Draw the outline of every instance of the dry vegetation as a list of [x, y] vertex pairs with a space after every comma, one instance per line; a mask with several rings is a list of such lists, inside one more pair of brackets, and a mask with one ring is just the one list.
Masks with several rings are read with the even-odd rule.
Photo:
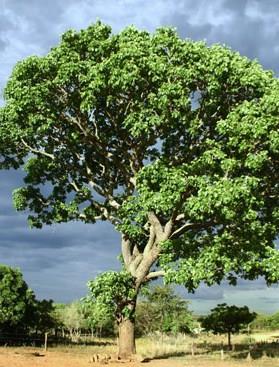
[[[233, 340], [235, 347], [235, 351], [228, 351], [225, 346], [226, 340], [224, 336], [202, 336], [195, 338], [182, 335], [176, 338], [167, 336], [155, 335], [151, 337], [138, 339], [137, 346], [139, 354], [150, 359], [146, 366], [155, 367], [178, 367], [182, 366], [203, 367], [246, 367], [250, 366], [261, 367], [279, 367], [279, 345], [276, 341], [276, 337], [279, 332], [270, 333], [254, 334], [248, 337], [244, 335], [235, 336]], [[31, 367], [35, 366], [56, 367], [72, 367], [95, 366], [104, 365], [105, 361], [98, 363], [91, 363], [92, 356], [97, 354], [102, 355], [114, 355], [117, 349], [115, 341], [106, 339], [95, 341], [94, 345], [82, 345], [58, 347], [49, 348], [47, 352], [40, 348], [20, 347], [16, 348], [10, 347], [2, 347], [0, 350], [0, 367]], [[142, 365], [139, 361], [125, 364], [130, 367], [134, 367]], [[119, 366], [120, 363], [115, 361], [108, 364], [112, 366]], [[221, 360], [222, 355], [221, 350], [222, 343], [224, 346], [223, 360]], [[251, 359], [247, 358], [250, 349]]]

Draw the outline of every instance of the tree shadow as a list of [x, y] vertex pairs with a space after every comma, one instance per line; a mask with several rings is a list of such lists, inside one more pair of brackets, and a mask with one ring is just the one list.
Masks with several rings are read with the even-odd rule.
[[237, 359], [242, 359], [247, 358], [249, 352], [252, 359], [271, 358], [279, 358], [279, 346], [278, 342], [266, 343], [261, 343], [263, 342], [259, 343], [256, 343], [252, 345], [243, 345], [241, 349], [241, 345], [237, 348], [235, 352], [231, 355], [232, 358]]
[[194, 355], [190, 349], [189, 351], [189, 347], [184, 351], [163, 351], [152, 357], [151, 359], [166, 359], [174, 357], [193, 357], [191, 358], [210, 356], [224, 353], [224, 357], [228, 356], [232, 359], [239, 360], [244, 360], [248, 358], [254, 359], [273, 358], [279, 358], [279, 342], [266, 343], [260, 342], [261, 343], [247, 344], [234, 344], [231, 350], [227, 345], [217, 344], [209, 344], [199, 343], [195, 344], [194, 351]]

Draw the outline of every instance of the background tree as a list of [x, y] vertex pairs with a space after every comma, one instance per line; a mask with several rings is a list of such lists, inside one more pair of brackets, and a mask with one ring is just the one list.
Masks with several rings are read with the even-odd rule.
[[66, 328], [63, 322], [64, 319], [63, 314], [66, 307], [66, 304], [62, 303], [54, 303], [54, 309], [52, 312], [52, 316], [55, 321], [55, 334], [57, 337], [58, 333], [61, 333], [63, 338], [65, 337], [65, 330]]
[[0, 330], [5, 333], [18, 332], [23, 332], [24, 331], [33, 324], [36, 308], [35, 296], [32, 290], [28, 288], [19, 269], [15, 269], [4, 265], [0, 265]]
[[36, 333], [40, 333], [43, 334], [50, 331], [55, 329], [57, 326], [56, 319], [54, 316], [54, 312], [55, 308], [52, 300], [48, 300], [42, 299], [44, 300], [36, 300], [35, 305], [35, 309], [33, 323]]
[[92, 336], [94, 335], [98, 337], [109, 336], [114, 335], [115, 327], [115, 319], [114, 314], [110, 313], [107, 309], [94, 302], [90, 299], [86, 298], [83, 302], [82, 307], [82, 311], [85, 321], [85, 325], [86, 329], [91, 330]]
[[146, 334], [157, 331], [176, 334], [180, 332], [185, 333], [190, 333], [195, 326], [192, 314], [189, 310], [187, 301], [175, 293], [173, 289], [169, 285], [165, 286], [156, 285], [158, 286], [148, 288], [143, 299], [138, 302], [136, 313], [136, 330], [138, 334]]
[[103, 278], [103, 291], [100, 293], [100, 282], [90, 284], [94, 297], [106, 293], [112, 303], [118, 300], [117, 317], [119, 328], [119, 356], [127, 356], [135, 351], [134, 334], [134, 317], [137, 296], [141, 285], [159, 276], [165, 276], [166, 281], [185, 285], [192, 292], [202, 281], [210, 285], [225, 278], [235, 284], [237, 275], [251, 279], [262, 273], [270, 283], [279, 278], [278, 255], [274, 243], [279, 227], [278, 183], [279, 141], [279, 83], [271, 72], [264, 71], [259, 64], [219, 45], [208, 46], [204, 43], [180, 39], [174, 31], [168, 28], [160, 28], [153, 34], [130, 27], [117, 34], [111, 34], [111, 28], [99, 22], [82, 31], [66, 31], [59, 44], [43, 57], [32, 56], [16, 65], [5, 89], [5, 105], [0, 111], [0, 162], [3, 168], [18, 168], [23, 166], [26, 172], [25, 185], [14, 192], [14, 203], [18, 210], [30, 210], [29, 221], [32, 226], [79, 220], [89, 224], [101, 220], [109, 220], [121, 234], [122, 257], [124, 268], [119, 275], [119, 283], [125, 280], [128, 290], [120, 297], [115, 298], [110, 289], [111, 273]]
[[241, 307], [233, 306], [229, 306], [224, 303], [222, 304], [218, 304], [216, 308], [212, 309], [210, 314], [205, 317], [200, 319], [201, 325], [205, 330], [209, 331], [213, 331], [213, 333], [228, 333], [228, 345], [231, 349], [231, 334], [238, 332], [245, 327], [255, 319], [257, 313], [250, 312], [248, 306]]
[[80, 336], [81, 332], [86, 326], [86, 321], [84, 316], [82, 312], [82, 307], [80, 303], [81, 302], [76, 301], [66, 305], [64, 306], [66, 307], [60, 308], [60, 317], [63, 324], [66, 329], [69, 333], [72, 340], [76, 339]]
[[54, 328], [56, 324], [56, 322], [52, 314], [54, 309], [52, 300], [37, 300], [33, 291], [28, 286], [26, 282], [24, 281], [23, 276], [19, 269], [10, 267], [5, 265], [0, 265], [0, 330], [2, 333], [15, 334], [19, 333], [28, 334], [37, 333], [41, 334]]
[[252, 321], [251, 325], [251, 329], [256, 331], [259, 330], [278, 330], [279, 328], [279, 312], [276, 312], [275, 314], [269, 315], [260, 314], [256, 316], [255, 320]]

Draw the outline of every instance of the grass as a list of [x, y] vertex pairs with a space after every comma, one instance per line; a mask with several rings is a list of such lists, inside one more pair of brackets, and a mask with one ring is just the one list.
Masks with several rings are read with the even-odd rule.
[[245, 360], [250, 357], [255, 360], [264, 359], [273, 359], [279, 365], [279, 345], [276, 341], [276, 336], [279, 335], [279, 332], [271, 333], [262, 333], [252, 334], [248, 336], [242, 334], [234, 336], [233, 341], [233, 349], [231, 352], [226, 345], [227, 341], [225, 336], [203, 335], [195, 338], [187, 335], [180, 335], [176, 337], [163, 335], [156, 335], [138, 339], [137, 342], [137, 350], [140, 355], [154, 359], [174, 357], [177, 358], [194, 358], [220, 360], [221, 358], [233, 360]]
[[[196, 337], [183, 334], [176, 336], [163, 335], [159, 333], [145, 337], [138, 338], [136, 342], [137, 346], [137, 353], [152, 359], [161, 358], [176, 357], [195, 356], [211, 358], [221, 358], [221, 348], [224, 352], [225, 358], [245, 359], [250, 351], [253, 358], [269, 357], [274, 358], [279, 356], [279, 345], [276, 338], [279, 334], [279, 330], [274, 332], [254, 333], [249, 335], [245, 334], [233, 335], [232, 342], [234, 347], [232, 352], [227, 349], [227, 339], [225, 335], [202, 334]], [[104, 338], [104, 339], [94, 338], [89, 346], [88, 343], [74, 345], [53, 347], [49, 348], [63, 352], [72, 351], [79, 353], [96, 353], [115, 354], [117, 351], [117, 339]]]
[[[245, 367], [251, 365], [251, 360], [246, 360], [249, 353], [251, 357], [253, 366], [262, 367], [271, 367], [279, 366], [279, 345], [276, 341], [279, 331], [274, 332], [260, 333], [255, 333], [250, 335], [240, 334], [232, 337], [232, 341], [234, 345], [234, 351], [229, 351], [226, 345], [227, 340], [225, 336], [206, 335], [206, 334], [196, 337], [192, 337], [188, 335], [178, 335], [177, 337], [158, 334], [137, 339], [137, 352], [144, 357], [155, 360], [160, 364], [160, 360], [168, 358], [182, 363], [187, 366], [213, 366], [228, 367], [241, 366]], [[59, 353], [70, 356], [79, 356], [84, 359], [97, 354], [106, 355], [113, 355], [117, 353], [117, 339], [93, 339], [91, 345], [82, 344], [53, 347], [48, 348], [48, 353], [52, 354]], [[28, 352], [28, 348], [17, 348], [22, 352]]]

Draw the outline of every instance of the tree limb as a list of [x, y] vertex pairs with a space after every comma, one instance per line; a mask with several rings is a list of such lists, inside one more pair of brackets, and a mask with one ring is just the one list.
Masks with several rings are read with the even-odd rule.
[[36, 154], [42, 155], [47, 157], [53, 160], [55, 159], [55, 156], [52, 154], [46, 152], [42, 150], [40, 150], [33, 148], [27, 144], [23, 138], [21, 138], [21, 141], [24, 146], [33, 153]]
[[145, 278], [146, 280], [150, 280], [155, 278], [155, 279], [159, 277], [161, 277], [165, 275], [165, 272], [161, 270], [159, 271], [152, 272], [148, 274], [147, 274]]
[[155, 214], [154, 212], [149, 212], [148, 215], [148, 219], [152, 227], [153, 226], [154, 228], [156, 233], [156, 237], [160, 238], [164, 236], [163, 235], [164, 233], [163, 228], [159, 220]]
[[209, 227], [215, 224], [213, 223], [215, 222], [207, 222], [205, 223], [186, 223], [172, 233], [169, 238], [171, 239], [176, 237], [176, 238], [190, 229], [196, 229]]
[[131, 262], [132, 258], [131, 251], [131, 243], [129, 239], [124, 235], [122, 235], [122, 239], [121, 244], [123, 259], [126, 267], [128, 267]]
[[146, 255], [151, 249], [155, 241], [156, 236], [155, 235], [155, 231], [153, 226], [151, 224], [150, 228], [150, 232], [148, 241], [144, 249], [144, 255]]

